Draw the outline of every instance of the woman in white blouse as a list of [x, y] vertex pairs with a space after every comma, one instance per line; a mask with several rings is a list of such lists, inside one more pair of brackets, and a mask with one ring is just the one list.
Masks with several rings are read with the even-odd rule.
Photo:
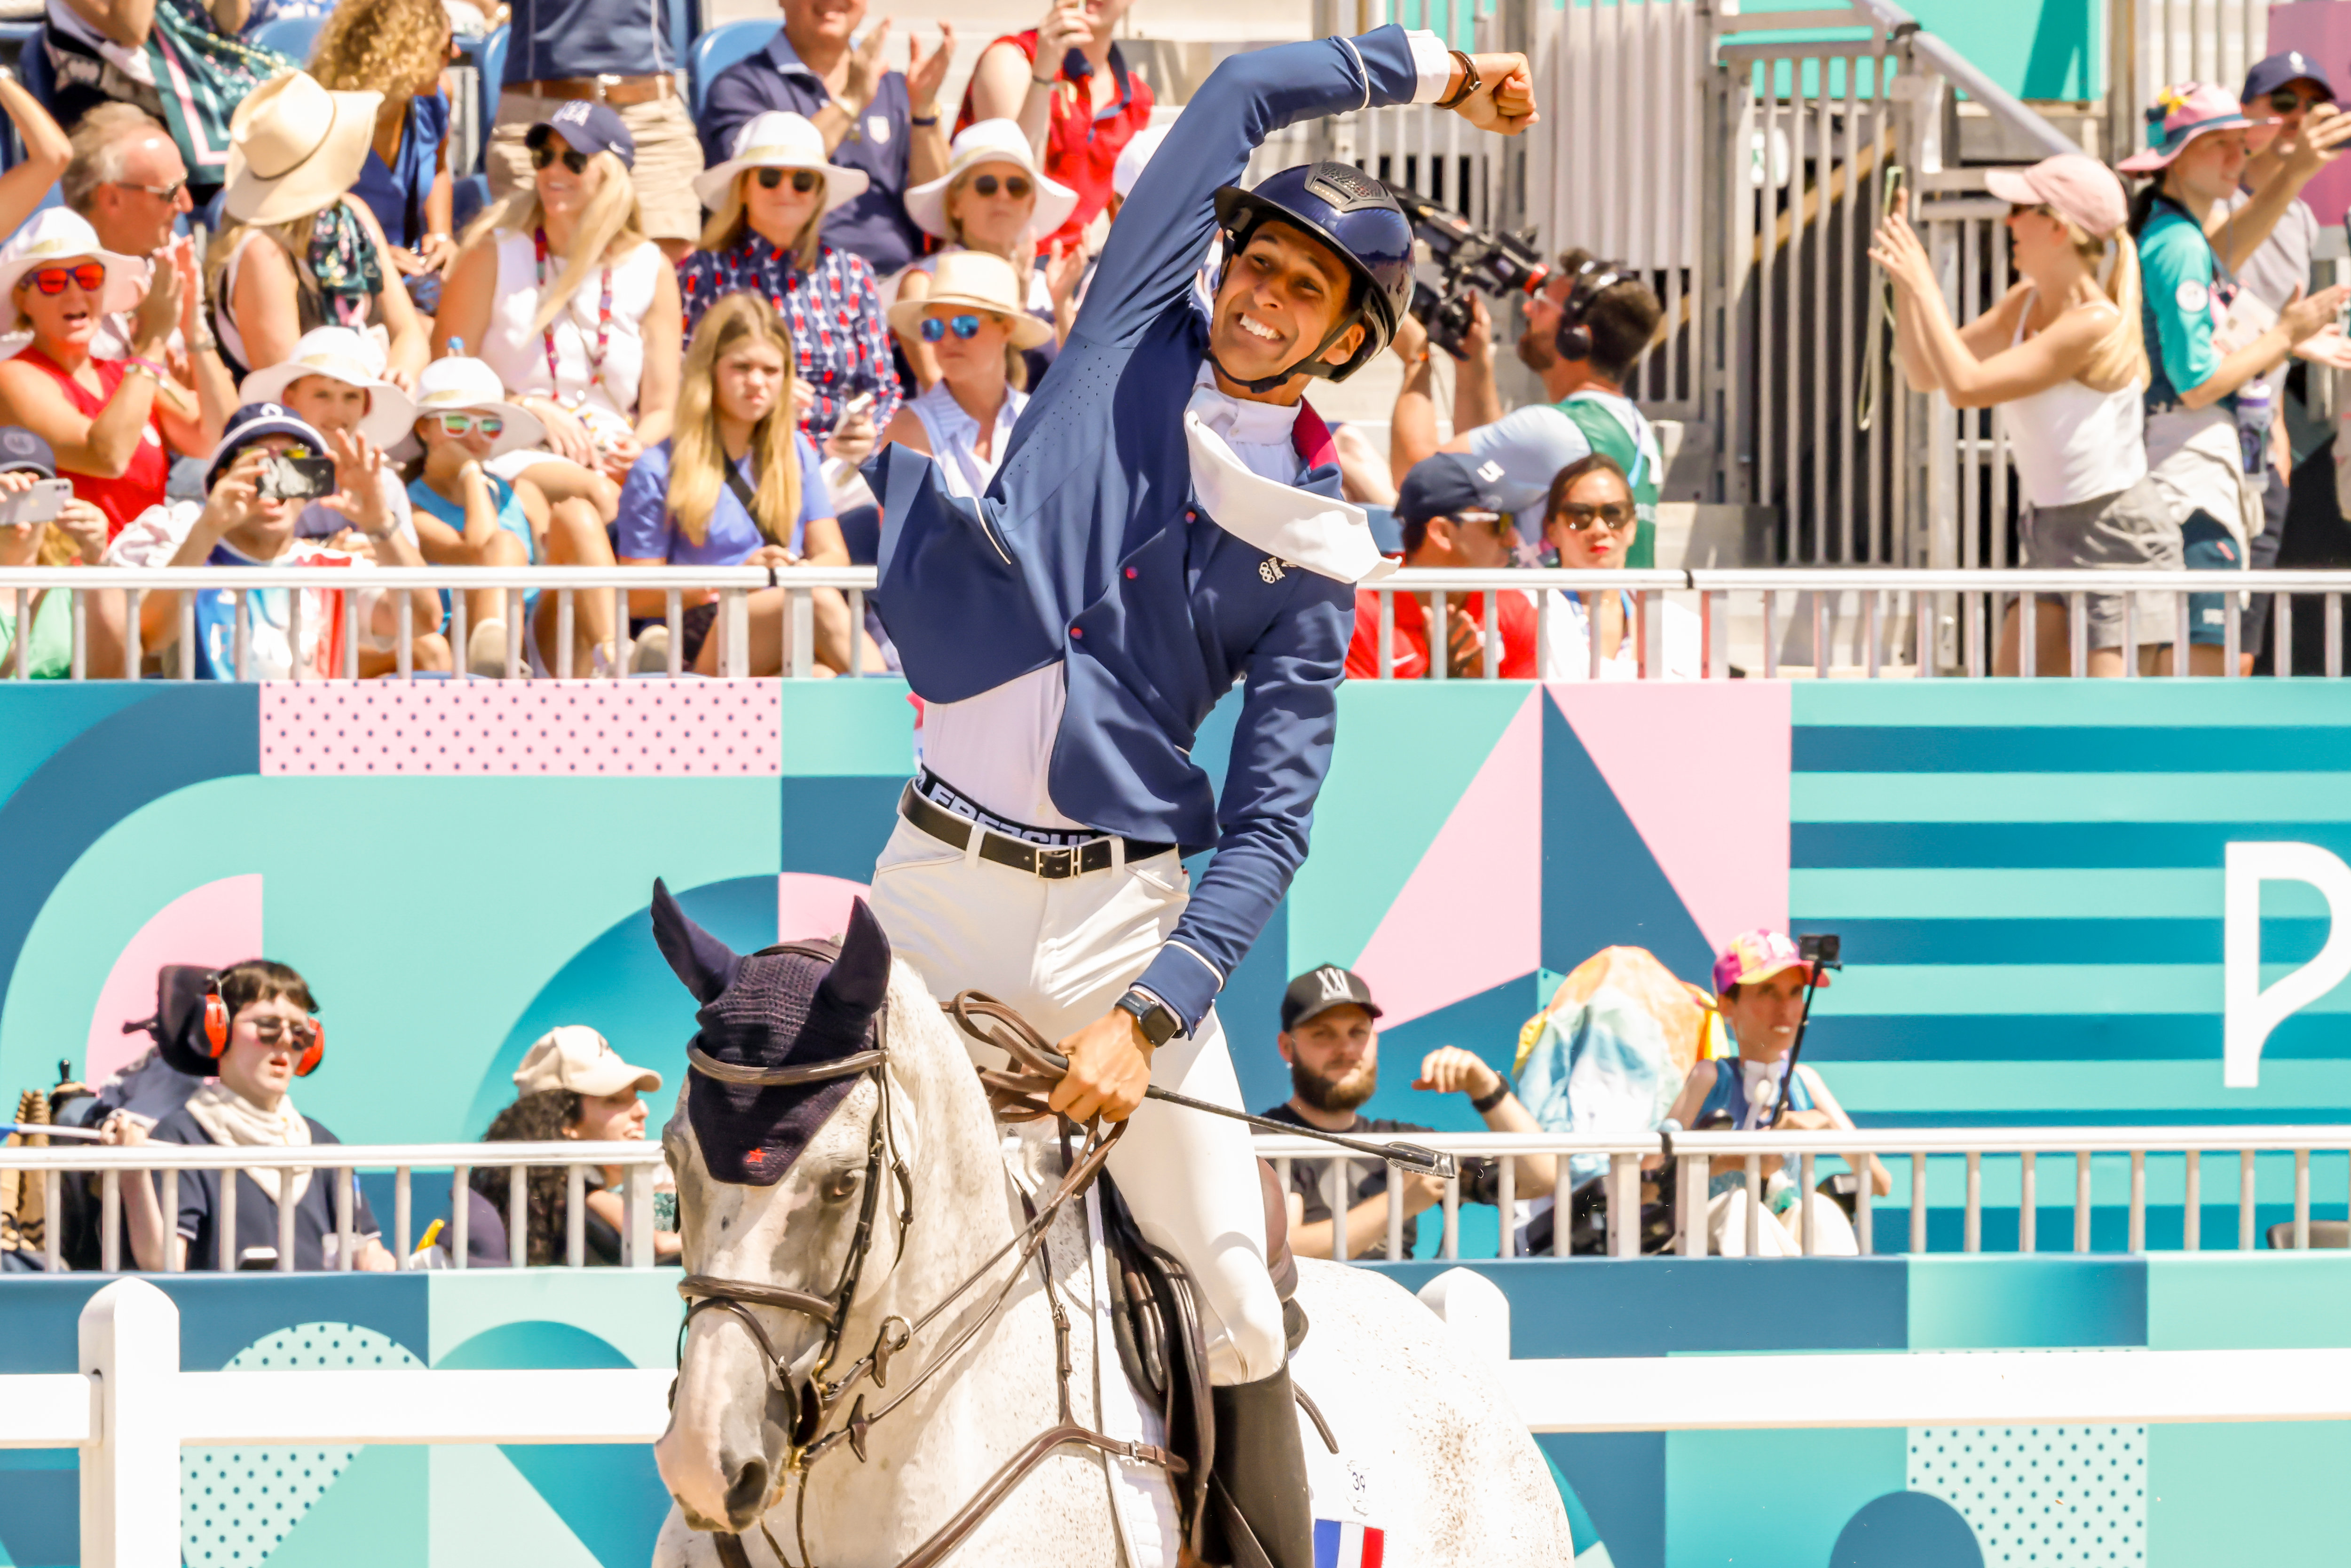
[[1053, 328], [1020, 308], [1016, 276], [1008, 264], [994, 255], [967, 249], [940, 256], [925, 298], [901, 299], [888, 311], [891, 329], [930, 349], [940, 374], [926, 392], [900, 408], [883, 438], [934, 456], [949, 495], [976, 498], [986, 491], [1028, 397], [1020, 388], [1021, 351], [1051, 339]]
[[[1553, 480], [1546, 502], [1544, 532], [1562, 568], [1583, 570], [1621, 569], [1638, 526], [1630, 486], [1619, 464], [1604, 454], [1593, 453], [1562, 468]], [[1601, 655], [1598, 678], [1607, 682], [1641, 679], [1637, 614], [1628, 591], [1555, 591], [1542, 595], [1543, 681], [1581, 681], [1593, 678], [1591, 640], [1596, 622]], [[1651, 669], [1648, 678], [1695, 679], [1700, 674], [1701, 627], [1693, 612], [1659, 596], [1655, 608], [1662, 616], [1663, 670]]]
[[682, 309], [674, 268], [646, 235], [631, 174], [634, 144], [616, 112], [603, 105], [574, 100], [532, 128], [527, 138], [535, 181], [478, 223], [448, 275], [434, 333], [435, 353], [471, 353], [495, 369], [512, 397], [547, 427], [545, 451], [511, 454], [495, 465], [502, 478], [527, 476], [554, 501], [577, 496], [594, 500], [608, 524], [616, 515], [619, 486], [643, 449], [668, 437], [674, 410], [682, 353]]

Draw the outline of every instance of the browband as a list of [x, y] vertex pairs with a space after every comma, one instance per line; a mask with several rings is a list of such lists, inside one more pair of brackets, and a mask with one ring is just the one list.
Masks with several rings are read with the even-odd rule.
[[692, 1069], [710, 1078], [731, 1084], [769, 1087], [803, 1085], [866, 1071], [886, 1061], [886, 1051], [877, 1048], [832, 1061], [803, 1066], [766, 1069], [726, 1063], [710, 1056], [690, 1043], [686, 1051]]

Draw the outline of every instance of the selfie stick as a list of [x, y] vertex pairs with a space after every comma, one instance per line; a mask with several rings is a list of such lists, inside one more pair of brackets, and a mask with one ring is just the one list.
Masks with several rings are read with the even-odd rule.
[[1807, 980], [1802, 1009], [1796, 1035], [1786, 1058], [1782, 1080], [1769, 1119], [1764, 1124], [1764, 1131], [1776, 1129], [1792, 1097], [1800, 1055], [1809, 1021], [1810, 1009], [1823, 969], [1843, 967], [1831, 958], [1816, 956], [1807, 959]]

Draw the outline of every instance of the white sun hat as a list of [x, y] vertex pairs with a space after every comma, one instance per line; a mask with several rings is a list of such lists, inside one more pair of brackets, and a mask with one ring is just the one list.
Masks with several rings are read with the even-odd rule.
[[0, 250], [0, 316], [14, 323], [17, 315], [14, 296], [16, 285], [29, 271], [86, 256], [102, 263], [107, 272], [98, 309], [108, 313], [130, 309], [138, 305], [147, 290], [147, 264], [103, 249], [89, 221], [68, 209], [59, 207], [39, 211]]
[[229, 217], [249, 224], [274, 225], [321, 211], [343, 196], [357, 182], [370, 151], [377, 112], [385, 95], [375, 91], [330, 91], [305, 72], [290, 69], [263, 84], [237, 105], [230, 120], [231, 142], [222, 208]]
[[491, 458], [542, 444], [545, 429], [538, 417], [507, 400], [496, 372], [478, 359], [453, 356], [430, 362], [420, 375], [414, 413], [419, 419], [443, 413], [466, 412], [499, 414], [506, 425], [491, 450]]
[[1025, 237], [1039, 240], [1062, 227], [1079, 203], [1077, 192], [1045, 176], [1038, 168], [1027, 137], [1013, 120], [1000, 118], [977, 121], [954, 137], [948, 171], [939, 179], [906, 190], [904, 200], [907, 214], [925, 232], [943, 238], [953, 238], [946, 225], [946, 193], [959, 178], [979, 166], [991, 163], [1015, 164], [1034, 183], [1037, 202]]
[[871, 178], [865, 172], [832, 164], [827, 159], [821, 134], [806, 117], [790, 111], [772, 110], [758, 114], [744, 123], [736, 135], [731, 157], [696, 176], [693, 187], [705, 208], [718, 209], [734, 180], [745, 171], [758, 168], [808, 169], [824, 175], [827, 186], [823, 211], [830, 212], [867, 191]]
[[1172, 125], [1146, 127], [1134, 132], [1114, 161], [1112, 191], [1123, 201], [1129, 196], [1145, 168], [1167, 136]]
[[381, 378], [381, 354], [374, 340], [349, 327], [321, 326], [301, 336], [288, 360], [249, 374], [240, 388], [239, 402], [284, 402], [286, 389], [306, 375], [321, 375], [369, 392], [370, 411], [358, 426], [359, 432], [380, 449], [392, 447], [411, 433], [418, 411], [408, 392]]

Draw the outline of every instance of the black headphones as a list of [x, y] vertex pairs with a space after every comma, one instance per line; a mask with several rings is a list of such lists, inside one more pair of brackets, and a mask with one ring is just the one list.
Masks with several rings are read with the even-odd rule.
[[1616, 271], [1617, 265], [1595, 261], [1587, 261], [1577, 272], [1555, 333], [1554, 345], [1560, 357], [1578, 361], [1590, 360], [1594, 347], [1586, 319], [1604, 291], [1633, 277], [1630, 271]]

